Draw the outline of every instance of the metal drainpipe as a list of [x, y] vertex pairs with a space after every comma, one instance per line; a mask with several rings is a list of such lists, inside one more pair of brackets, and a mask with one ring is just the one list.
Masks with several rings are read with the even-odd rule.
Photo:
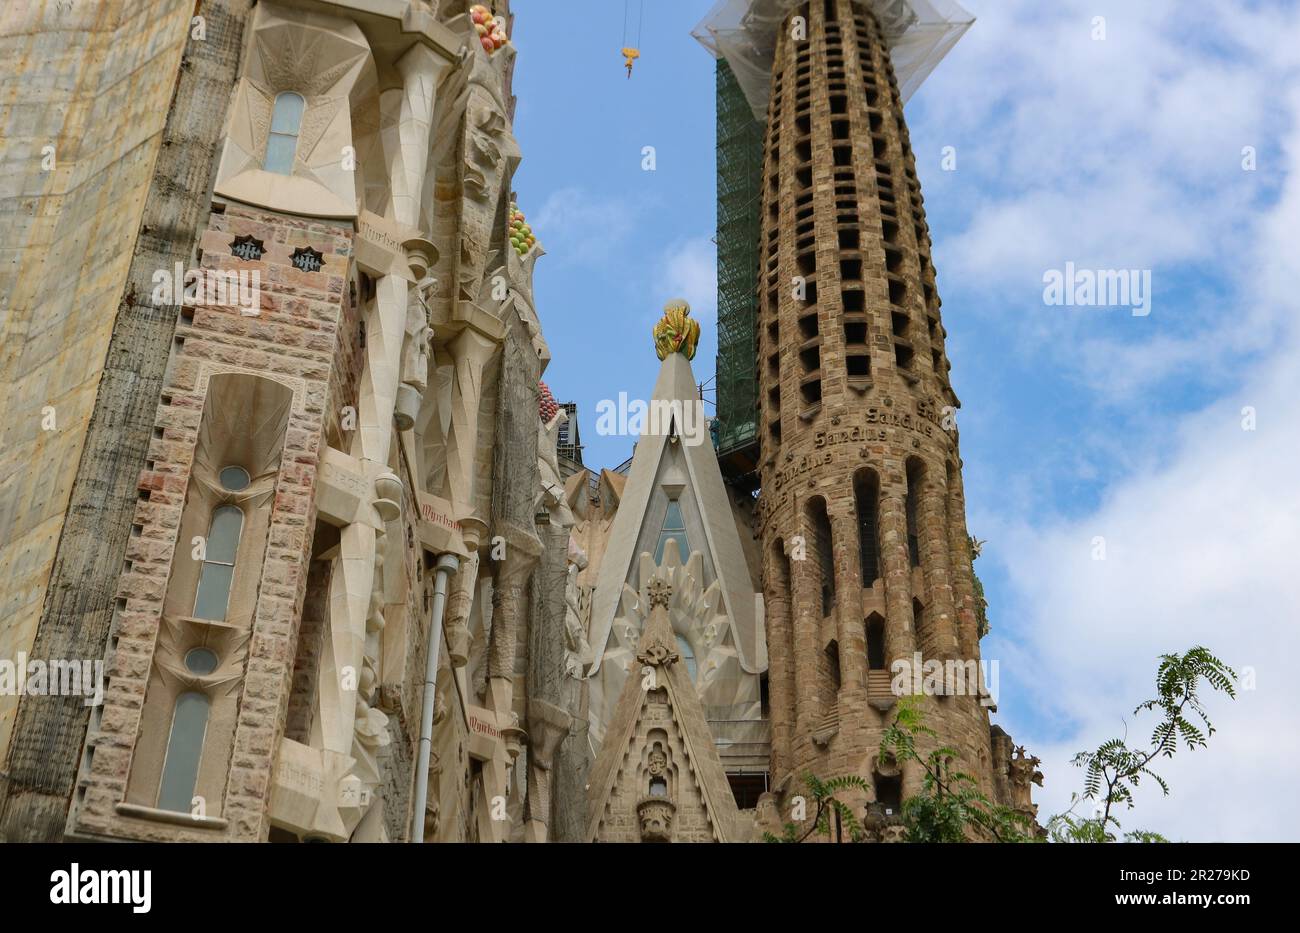
[[436, 690], [436, 680], [442, 637], [442, 630], [449, 576], [459, 569], [459, 559], [453, 554], [445, 553], [440, 555], [435, 565], [435, 582], [427, 650], [427, 657], [416, 778], [413, 824], [411, 837], [413, 843], [423, 843], [424, 831]]

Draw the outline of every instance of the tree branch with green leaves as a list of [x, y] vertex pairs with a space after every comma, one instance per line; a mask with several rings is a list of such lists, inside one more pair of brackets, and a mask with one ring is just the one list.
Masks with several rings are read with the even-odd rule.
[[[1150, 767], [1157, 758], [1171, 758], [1181, 747], [1190, 751], [1206, 745], [1214, 730], [1202, 702], [1202, 686], [1236, 699], [1236, 673], [1207, 649], [1198, 645], [1183, 654], [1162, 654], [1156, 676], [1157, 697], [1138, 703], [1133, 715], [1156, 710], [1160, 715], [1147, 748], [1131, 748], [1123, 738], [1104, 741], [1095, 751], [1083, 751], [1074, 756], [1071, 763], [1085, 770], [1084, 793], [1073, 795], [1070, 810], [1052, 817], [1047, 826], [1050, 838], [1057, 842], [1115, 842], [1121, 826], [1114, 812], [1119, 808], [1132, 809], [1134, 802], [1133, 792], [1144, 778], [1150, 778], [1167, 797], [1170, 791], [1168, 783]], [[1138, 830], [1123, 834], [1126, 842], [1167, 842], [1157, 833]], [[1073, 809], [1083, 801], [1096, 801], [1098, 816], [1077, 817]]]

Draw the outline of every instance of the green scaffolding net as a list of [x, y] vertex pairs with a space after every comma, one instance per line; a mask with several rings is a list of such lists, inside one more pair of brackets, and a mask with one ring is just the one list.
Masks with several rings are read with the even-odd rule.
[[717, 131], [717, 281], [718, 285], [717, 442], [719, 457], [757, 445], [756, 327], [758, 259], [763, 138], [763, 126], [756, 122], [743, 92], [725, 59], [718, 59], [716, 69]]

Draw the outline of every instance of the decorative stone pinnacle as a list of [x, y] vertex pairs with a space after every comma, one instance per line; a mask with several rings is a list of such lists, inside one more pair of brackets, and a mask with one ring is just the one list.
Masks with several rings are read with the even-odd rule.
[[656, 606], [668, 607], [672, 592], [672, 586], [670, 582], [661, 578], [655, 578], [650, 581], [647, 587], [649, 607], [652, 609]]
[[694, 358], [701, 330], [698, 321], [689, 318], [690, 310], [689, 304], [683, 299], [672, 299], [664, 305], [664, 316], [652, 331], [657, 355], [660, 360], [666, 359], [668, 355], [674, 352], [683, 353], [689, 361]]

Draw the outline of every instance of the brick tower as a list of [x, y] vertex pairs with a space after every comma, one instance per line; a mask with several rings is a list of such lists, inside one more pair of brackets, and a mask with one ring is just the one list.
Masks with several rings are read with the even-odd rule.
[[[817, 0], [789, 9], [776, 32], [765, 135], [760, 227], [757, 332], [761, 495], [758, 506], [769, 645], [773, 788], [785, 794], [800, 792], [799, 774], [859, 774], [874, 783], [877, 801], [888, 807], [919, 789], [921, 774], [877, 763], [879, 740], [897, 701], [891, 686], [893, 662], [925, 660], [979, 662], [978, 608], [965, 518], [955, 413], [927, 223], [887, 36], [869, 5], [848, 0]], [[987, 707], [969, 680], [963, 694], [925, 698], [926, 720], [991, 797], [998, 793]]]

